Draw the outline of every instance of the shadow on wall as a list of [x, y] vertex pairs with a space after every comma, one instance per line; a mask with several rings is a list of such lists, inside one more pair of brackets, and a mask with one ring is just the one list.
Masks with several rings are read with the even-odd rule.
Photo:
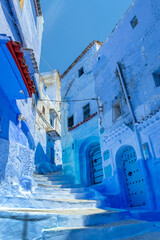
[[30, 132], [28, 128], [28, 127], [25, 122], [22, 122], [22, 124], [21, 129], [24, 134], [27, 138], [28, 143], [29, 147], [31, 150], [35, 150], [35, 143], [31, 133]]
[[59, 171], [61, 170], [61, 166], [56, 166], [50, 162], [51, 161], [47, 158], [46, 154], [43, 149], [40, 143], [39, 142], [36, 148], [35, 157], [35, 168], [37, 173], [40, 174], [50, 173], [52, 172]]
[[0, 182], [5, 179], [6, 168], [8, 160], [9, 152], [9, 125], [10, 121], [16, 122], [16, 117], [14, 112], [6, 96], [3, 92], [1, 88], [0, 89], [1, 102], [0, 107], [0, 153], [1, 151], [0, 158]]
[[[0, 87], [0, 98], [1, 102], [0, 107], [0, 153], [1, 151], [0, 158], [0, 182], [4, 181], [12, 187], [10, 188], [14, 188], [13, 181], [16, 185], [15, 189], [18, 189], [18, 185], [24, 182], [24, 176], [25, 178], [25, 182], [28, 176], [27, 184], [32, 181], [29, 176], [33, 170], [32, 165], [32, 151], [35, 147], [34, 140], [28, 128], [26, 123], [24, 122], [19, 123], [18, 118], [20, 111], [15, 101], [10, 102], [6, 95]], [[25, 186], [23, 183], [23, 187]]]

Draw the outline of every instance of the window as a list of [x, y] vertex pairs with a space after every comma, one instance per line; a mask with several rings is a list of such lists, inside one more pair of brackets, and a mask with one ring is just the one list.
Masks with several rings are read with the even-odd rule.
[[113, 112], [112, 117], [113, 121], [117, 120], [121, 115], [122, 115], [121, 110], [120, 102], [117, 102], [117, 103], [113, 105], [112, 110], [112, 114]]
[[81, 67], [78, 72], [80, 78], [84, 73], [84, 71], [83, 67]]
[[50, 124], [53, 128], [54, 126], [54, 117], [50, 112]]
[[134, 16], [134, 18], [130, 21], [132, 22], [130, 22], [133, 29], [137, 26], [138, 22], [138, 20], [136, 16]]
[[157, 72], [156, 70], [152, 75], [153, 75], [154, 83], [155, 81], [155, 86], [158, 87], [160, 86], [160, 68]]
[[89, 103], [83, 107], [83, 114], [84, 120], [88, 118], [90, 115], [90, 107]]
[[72, 116], [68, 118], [68, 128], [71, 128], [74, 124], [74, 119], [73, 114]]
[[43, 105], [42, 112], [45, 116], [45, 107]]
[[24, 0], [19, 0], [21, 8], [22, 11], [23, 8]]
[[53, 128], [53, 121], [54, 120], [50, 119], [50, 123]]

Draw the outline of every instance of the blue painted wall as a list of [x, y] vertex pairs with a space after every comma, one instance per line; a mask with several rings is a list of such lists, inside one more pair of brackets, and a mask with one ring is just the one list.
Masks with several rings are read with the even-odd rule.
[[[32, 98], [27, 98], [24, 100], [13, 98], [13, 101], [10, 100], [10, 96], [3, 92], [1, 81], [0, 86], [0, 115], [1, 121], [0, 144], [1, 153], [0, 160], [1, 168], [0, 166], [1, 176], [0, 176], [2, 191], [0, 194], [12, 194], [19, 193], [23, 190], [30, 190], [33, 183], [32, 179], [34, 168], [34, 157], [35, 145], [34, 136], [35, 130], [34, 130], [36, 114], [36, 107], [37, 101], [35, 96]], [[6, 1], [2, 0], [0, 3], [0, 33], [11, 37], [13, 41], [20, 41], [23, 47], [32, 48], [35, 54], [35, 56], [38, 66], [40, 59], [41, 45], [43, 26], [43, 18], [38, 16], [37, 22], [34, 20], [35, 14], [32, 9], [30, 1], [24, 1], [23, 11], [20, 7], [19, 0], [11, 1], [13, 0]], [[8, 76], [6, 70], [1, 65], [0, 70], [5, 81], [5, 82], [9, 82]], [[34, 66], [30, 58], [25, 58], [30, 70]], [[36, 84], [40, 83], [38, 74], [33, 75]], [[25, 120], [20, 122], [18, 120], [18, 115], [21, 113]], [[12, 90], [11, 89], [8, 83], [8, 90]], [[16, 77], [13, 81], [17, 81]], [[11, 15], [14, 20], [14, 22], [11, 18]], [[18, 68], [13, 70], [18, 71]]]
[[[95, 91], [94, 80], [92, 70], [92, 62], [93, 58], [99, 47], [97, 44], [94, 44], [84, 56], [73, 67], [61, 80], [61, 87], [62, 107], [61, 111], [62, 127], [62, 131], [61, 135], [62, 141], [62, 153], [63, 171], [67, 174], [69, 174], [75, 183], [80, 183], [86, 185], [90, 185], [90, 175], [89, 162], [88, 158], [86, 154], [87, 149], [95, 142], [99, 142], [98, 121], [98, 116], [96, 115], [88, 121], [78, 126], [74, 129], [70, 131], [68, 129], [68, 117], [74, 116], [74, 126], [83, 122], [84, 118], [83, 112], [83, 108], [86, 104], [90, 103], [90, 116], [98, 112], [98, 108], [97, 101], [90, 99], [95, 98]], [[84, 73], [80, 78], [78, 73], [80, 68], [84, 68]], [[75, 100], [81, 100], [79, 101], [73, 101]]]
[[[160, 130], [159, 126], [160, 94], [160, 87], [156, 87], [153, 76], [154, 72], [159, 69], [160, 44], [160, 40], [156, 33], [160, 31], [160, 20], [158, 12], [160, 5], [159, 1], [145, 0], [135, 0], [131, 7], [119, 22], [113, 31], [104, 43], [96, 55], [93, 62], [93, 71], [95, 80], [96, 94], [102, 106], [102, 111], [99, 116], [100, 139], [103, 159], [103, 166], [105, 174], [103, 190], [109, 196], [112, 206], [122, 207], [126, 207], [130, 206], [129, 201], [129, 195], [127, 188], [126, 178], [122, 166], [122, 162], [121, 155], [117, 155], [120, 150], [127, 146], [132, 146], [136, 152], [139, 169], [144, 180], [146, 199], [146, 208], [160, 208], [158, 187], [159, 177], [157, 173], [160, 169], [159, 160], [159, 136]], [[120, 63], [122, 73], [130, 103], [136, 118], [136, 123], [134, 127], [132, 119], [117, 72], [117, 62]], [[121, 112], [121, 116], [114, 120], [113, 118], [114, 110], [113, 106], [116, 101], [120, 103]], [[131, 22], [136, 15], [138, 22], [135, 28], [132, 29]], [[106, 157], [106, 152], [109, 152], [108, 157]], [[136, 192], [139, 186], [137, 185]]]

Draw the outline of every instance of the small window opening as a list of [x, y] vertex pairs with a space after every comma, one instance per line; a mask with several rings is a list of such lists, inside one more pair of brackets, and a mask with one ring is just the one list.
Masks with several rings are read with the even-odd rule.
[[90, 115], [90, 107], [89, 103], [83, 107], [83, 112], [84, 120], [88, 118]]
[[84, 73], [84, 69], [85, 68], [81, 67], [78, 72], [80, 78]]
[[136, 16], [134, 16], [134, 18], [130, 21], [132, 22], [130, 22], [133, 29], [137, 26], [138, 22], [138, 20]]
[[113, 121], [117, 120], [122, 114], [121, 109], [120, 102], [117, 102], [119, 103], [114, 104], [112, 108], [113, 114]]
[[45, 107], [43, 105], [42, 112], [45, 116]]
[[155, 81], [155, 86], [158, 87], [160, 86], [160, 70], [157, 71], [156, 71], [151, 75], [153, 75], [154, 83]]
[[50, 119], [50, 124], [53, 128], [54, 127], [54, 123], [53, 119]]
[[73, 114], [72, 116], [68, 118], [68, 128], [71, 128], [74, 124], [74, 119]]

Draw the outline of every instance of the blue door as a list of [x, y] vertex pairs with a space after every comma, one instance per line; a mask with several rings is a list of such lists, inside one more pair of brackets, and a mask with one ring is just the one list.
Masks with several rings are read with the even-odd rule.
[[101, 183], [103, 179], [103, 173], [102, 164], [102, 160], [100, 148], [100, 145], [99, 144], [94, 146], [90, 149], [89, 153], [90, 161], [90, 167], [91, 179], [91, 183], [92, 185]]
[[145, 205], [145, 195], [144, 184], [144, 180], [142, 176], [137, 162], [137, 158], [136, 153], [133, 147], [128, 146], [123, 152], [121, 156], [123, 170], [124, 170], [126, 181], [128, 192], [130, 204], [131, 207], [133, 207]]

